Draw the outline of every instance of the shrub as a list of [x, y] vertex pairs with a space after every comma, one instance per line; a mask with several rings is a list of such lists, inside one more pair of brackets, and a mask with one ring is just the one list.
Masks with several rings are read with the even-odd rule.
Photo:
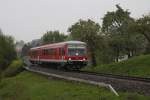
[[12, 62], [4, 72], [3, 75], [3, 77], [9, 77], [14, 76], [19, 73], [23, 71], [23, 61], [21, 59], [17, 59], [13, 61]]
[[0, 68], [1, 72], [7, 68], [7, 67], [12, 61], [13, 60], [16, 58], [16, 54], [14, 41], [13, 37], [5, 35], [0, 31]]

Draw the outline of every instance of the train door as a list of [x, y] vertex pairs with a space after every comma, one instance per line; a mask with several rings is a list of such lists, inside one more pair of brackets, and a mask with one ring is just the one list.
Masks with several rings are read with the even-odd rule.
[[65, 52], [64, 47], [60, 47], [59, 50], [59, 60], [63, 60], [64, 56], [65, 56]]
[[61, 55], [62, 57], [61, 53], [61, 49], [60, 47], [58, 51], [60, 52], [58, 52], [59, 58], [60, 61], [61, 59]]
[[65, 52], [65, 50], [63, 46], [61, 49], [61, 56], [62, 54], [61, 59], [64, 60]]

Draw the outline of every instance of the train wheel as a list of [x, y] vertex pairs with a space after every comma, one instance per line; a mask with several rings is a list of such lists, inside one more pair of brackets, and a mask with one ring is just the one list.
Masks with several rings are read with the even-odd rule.
[[78, 71], [80, 68], [78, 66], [70, 65], [66, 65], [65, 68], [67, 70], [74, 71]]
[[72, 70], [71, 65], [65, 65], [64, 68], [66, 70]]
[[80, 70], [80, 66], [75, 66], [74, 69], [75, 71], [79, 71]]

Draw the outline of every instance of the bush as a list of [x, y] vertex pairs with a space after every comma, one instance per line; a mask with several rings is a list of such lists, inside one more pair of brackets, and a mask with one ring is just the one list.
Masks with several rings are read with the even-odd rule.
[[21, 59], [17, 59], [13, 61], [12, 62], [4, 72], [3, 75], [3, 77], [9, 77], [14, 76], [19, 73], [23, 71], [23, 61]]
[[13, 60], [16, 58], [16, 54], [14, 41], [13, 37], [5, 35], [3, 35], [3, 34], [0, 30], [0, 70], [1, 72], [7, 68], [7, 67], [12, 61]]

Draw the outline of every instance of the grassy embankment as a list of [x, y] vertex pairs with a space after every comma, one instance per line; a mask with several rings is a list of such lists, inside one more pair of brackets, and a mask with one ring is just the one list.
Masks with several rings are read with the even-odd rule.
[[81, 70], [91, 71], [94, 72], [103, 73], [107, 73], [120, 75], [133, 76], [142, 77], [146, 77], [150, 78], [150, 55], [144, 55], [140, 56], [134, 57], [128, 60], [116, 63], [107, 64], [101, 65], [94, 67], [87, 67]]
[[54, 78], [48, 80], [46, 77], [36, 74], [24, 71], [16, 76], [8, 78], [3, 79], [1, 83], [0, 84], [0, 100], [150, 100], [150, 97], [146, 97], [135, 93], [125, 93], [119, 92], [119, 97], [116, 96], [106, 88], [99, 88], [95, 86], [80, 83], [76, 83], [60, 80], [56, 79], [52, 79]]

